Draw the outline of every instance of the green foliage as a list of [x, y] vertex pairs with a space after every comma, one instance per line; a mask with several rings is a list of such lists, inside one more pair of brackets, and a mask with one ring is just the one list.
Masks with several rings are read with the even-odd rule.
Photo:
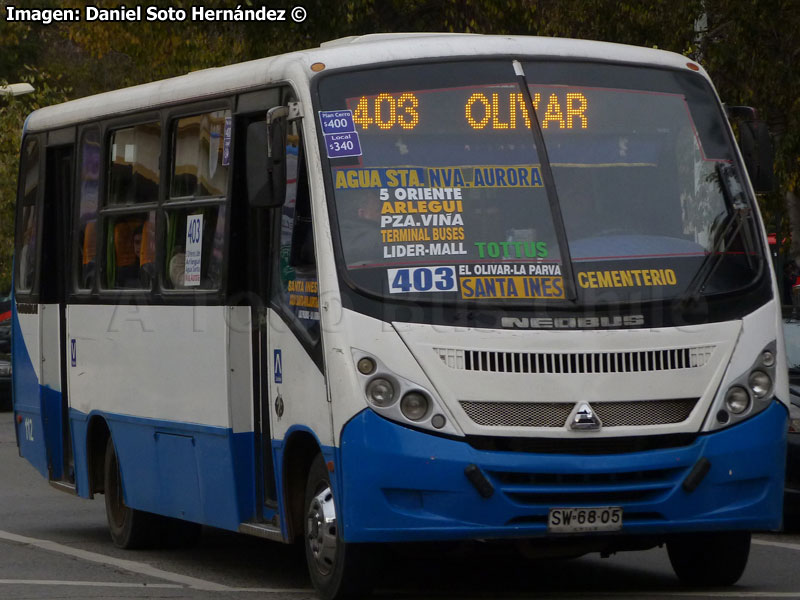
[[4, 106], [0, 103], [0, 297], [10, 288], [11, 276], [11, 262], [13, 251], [15, 191], [16, 187], [18, 158], [21, 124], [24, 117], [24, 111], [20, 109], [19, 103], [13, 102]]
[[[33, 95], [0, 102], [0, 288], [10, 280], [10, 253], [20, 131], [25, 114], [42, 105], [209, 68], [316, 46], [324, 41], [345, 36], [398, 31], [427, 31], [558, 36], [599, 40], [672, 50], [701, 61], [713, 78], [725, 102], [755, 106], [768, 119], [777, 141], [776, 162], [780, 190], [761, 199], [768, 223], [786, 221], [785, 199], [788, 191], [800, 195], [800, 9], [799, 0], [504, 0], [308, 0], [302, 4], [309, 15], [304, 23], [209, 22], [159, 23], [111, 22], [62, 23], [45, 26], [8, 22], [3, 19], [8, 0], [0, 0], [0, 81], [30, 81], [38, 91]], [[273, 2], [250, 0], [234, 3], [224, 0], [142, 0], [123, 3], [128, 8], [141, 4], [186, 9], [199, 4], [207, 8], [241, 8], [275, 7]], [[38, 0], [37, 7], [84, 8], [83, 0]], [[119, 0], [100, 0], [92, 4], [110, 9], [121, 6]], [[697, 22], [707, 22], [707, 31], [697, 36]]]
[[[754, 106], [768, 123], [775, 142], [775, 163], [778, 188], [776, 192], [761, 199], [767, 228], [789, 230], [786, 205], [787, 191], [800, 196], [800, 35], [800, 3], [796, 0], [764, 0], [754, 1], [732, 0], [707, 0], [708, 30], [700, 49], [704, 64], [712, 76], [721, 96], [727, 103]], [[795, 250], [793, 254], [800, 252], [800, 223], [795, 223], [792, 237]]]
[[16, 81], [30, 83], [35, 89], [34, 93], [16, 98], [12, 97], [0, 96], [0, 294], [10, 289], [14, 234], [14, 210], [17, 186], [19, 153], [21, 141], [22, 129], [26, 115], [40, 107], [62, 102], [67, 99], [69, 90], [63, 86], [60, 77], [51, 75], [29, 66], [24, 68], [23, 74]]

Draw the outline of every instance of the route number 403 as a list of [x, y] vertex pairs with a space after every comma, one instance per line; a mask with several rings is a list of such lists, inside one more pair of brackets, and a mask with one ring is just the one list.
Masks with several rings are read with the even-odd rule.
[[388, 269], [388, 280], [390, 293], [415, 293], [438, 292], [448, 292], [457, 290], [457, 284], [454, 267], [443, 266], [437, 267], [423, 267]]

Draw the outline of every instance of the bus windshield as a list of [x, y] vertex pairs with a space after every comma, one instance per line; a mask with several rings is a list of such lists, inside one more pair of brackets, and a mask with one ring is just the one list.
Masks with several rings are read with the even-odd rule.
[[[447, 302], [493, 301], [504, 304], [576, 299], [580, 304], [625, 303], [734, 292], [748, 286], [760, 271], [762, 261], [750, 204], [734, 163], [734, 152], [714, 92], [699, 74], [662, 69], [574, 62], [523, 62], [524, 85], [509, 60], [407, 65], [329, 75], [320, 81], [318, 115], [333, 191], [333, 213], [345, 275], [357, 289], [386, 297]], [[545, 144], [538, 148], [526, 99], [526, 84]]]

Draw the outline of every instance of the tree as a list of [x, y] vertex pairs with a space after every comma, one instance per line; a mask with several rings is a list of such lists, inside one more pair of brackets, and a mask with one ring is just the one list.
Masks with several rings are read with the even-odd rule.
[[[31, 25], [27, 23], [0, 19], [0, 85], [13, 82], [29, 82], [36, 88], [33, 94], [16, 98], [0, 96], [0, 295], [10, 288], [14, 233], [14, 211], [18, 171], [18, 162], [22, 128], [26, 115], [37, 108], [66, 100], [68, 93], [60, 77], [37, 67], [42, 48], [47, 46], [47, 40], [59, 35], [57, 31]], [[0, 11], [5, 14], [6, 0], [0, 0]], [[42, 7], [54, 6], [56, 2], [43, 2], [38, 5]]]
[[[20, 130], [24, 114], [36, 106], [174, 76], [194, 70], [219, 66], [316, 46], [332, 38], [395, 31], [439, 31], [572, 37], [662, 48], [700, 60], [712, 76], [724, 101], [757, 107], [768, 119], [777, 141], [776, 158], [779, 192], [761, 199], [769, 221], [785, 219], [787, 202], [792, 225], [793, 255], [800, 256], [800, 74], [800, 35], [800, 0], [504, 0], [344, 0], [340, 2], [309, 0], [303, 3], [309, 16], [305, 22], [266, 23], [233, 21], [137, 22], [70, 22], [41, 26], [0, 20], [0, 80], [36, 79], [37, 95], [9, 102], [0, 99], [0, 287], [10, 279], [11, 211], [14, 200]], [[203, 4], [187, 0], [127, 1], [124, 6], [151, 5], [191, 11], [192, 6], [228, 9], [237, 6], [225, 0], [207, 0]], [[86, 8], [80, 0], [40, 0], [38, 7]], [[272, 7], [271, 1], [243, 0], [239, 5], [244, 9]], [[119, 8], [118, 0], [98, 0], [93, 6]], [[697, 24], [703, 16], [709, 27], [698, 36]], [[0, 12], [10, 2], [0, 0]]]
[[791, 231], [791, 257], [800, 257], [800, 129], [800, 2], [796, 0], [707, 0], [708, 29], [700, 49], [706, 66], [712, 75], [722, 97], [731, 104], [741, 104], [756, 107], [769, 124], [775, 140], [777, 191], [762, 200], [768, 228], [778, 223], [778, 229]]

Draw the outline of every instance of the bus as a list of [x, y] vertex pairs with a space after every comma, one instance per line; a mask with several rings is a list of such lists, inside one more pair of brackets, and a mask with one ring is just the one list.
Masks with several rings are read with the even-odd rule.
[[[746, 567], [752, 531], [780, 529], [789, 397], [778, 291], [753, 185], [765, 167], [751, 147], [738, 149], [729, 115], [701, 65], [670, 52], [598, 42], [518, 36], [378, 34], [333, 41], [309, 50], [189, 74], [38, 109], [24, 123], [17, 206], [13, 314], [14, 413], [19, 451], [56, 489], [85, 498], [103, 494], [112, 541], [124, 549], [194, 540], [204, 525], [289, 543], [303, 540], [312, 583], [325, 600], [363, 592], [386, 544], [480, 540], [514, 543], [530, 553], [557, 556], [645, 549], [665, 544], [677, 576], [688, 584], [733, 585]], [[741, 125], [760, 139], [764, 127], [749, 117]]]

